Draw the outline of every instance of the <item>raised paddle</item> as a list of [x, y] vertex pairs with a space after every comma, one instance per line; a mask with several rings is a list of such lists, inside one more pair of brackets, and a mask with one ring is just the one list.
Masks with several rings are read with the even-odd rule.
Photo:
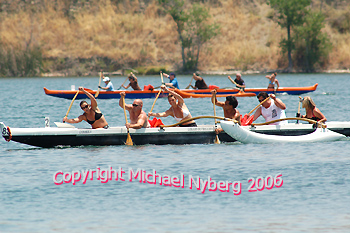
[[79, 90], [78, 90], [73, 98], [69, 107], [65, 116], [66, 117], [68, 117], [68, 115], [74, 102], [76, 98], [79, 93]]
[[268, 97], [261, 102], [252, 110], [247, 114], [245, 114], [243, 118], [241, 120], [241, 124], [242, 126], [249, 125], [250, 125], [254, 118], [254, 115], [250, 116], [250, 114], [251, 114], [260, 106], [267, 101], [270, 97], [270, 96]]
[[156, 101], [157, 100], [159, 96], [162, 91], [162, 89], [160, 90], [159, 91], [157, 95], [151, 108], [151, 111], [149, 112], [152, 112], [155, 105]]
[[[214, 118], [215, 116], [216, 118], [216, 111], [215, 104], [216, 94], [214, 91], [213, 96], [213, 102], [214, 114]], [[220, 144], [220, 141], [217, 133], [215, 139], [214, 143], [216, 144]], [[215, 118], [215, 125], [215, 129], [217, 129], [217, 119]]]
[[[298, 113], [297, 111], [296, 117], [299, 118], [301, 117], [300, 112], [300, 107], [301, 103], [303, 100], [303, 98], [299, 96]], [[299, 123], [299, 120], [297, 120], [297, 123]]]
[[[125, 143], [125, 145], [129, 145], [131, 146], [133, 145], [133, 141], [132, 140], [129, 132], [129, 128], [127, 128], [127, 139]], [[127, 116], [125, 106], [125, 97], [120, 97], [123, 98], [123, 107], [125, 118], [126, 123], [128, 123], [127, 118]]]
[[[160, 89], [157, 95], [151, 108], [150, 112], [152, 112], [156, 102], [159, 96], [162, 91], [162, 89]], [[162, 72], [160, 72], [162, 83], [163, 81]]]
[[232, 83], [236, 85], [236, 88], [242, 91], [243, 91], [242, 88], [237, 88], [237, 84], [238, 85], [229, 75], [228, 78]]
[[160, 73], [162, 85], [165, 85], [163, 78], [163, 75], [161, 70]]
[[100, 73], [99, 83], [98, 87], [99, 85], [97, 92], [95, 94], [95, 98], [97, 98], [99, 94], [101, 82], [102, 74], [102, 70]]
[[191, 86], [192, 81], [193, 79], [193, 75], [192, 77], [189, 84], [185, 89], [189, 89]]
[[125, 80], [117, 90], [119, 90], [125, 83], [128, 79], [128, 76]]

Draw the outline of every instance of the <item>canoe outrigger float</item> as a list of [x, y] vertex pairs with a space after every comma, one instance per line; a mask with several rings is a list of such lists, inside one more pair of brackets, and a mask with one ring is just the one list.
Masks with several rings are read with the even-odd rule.
[[323, 127], [314, 129], [314, 131], [310, 133], [296, 136], [277, 135], [273, 135], [258, 133], [240, 126], [237, 123], [225, 121], [220, 123], [223, 130], [238, 141], [244, 143], [274, 143], [299, 142], [317, 142], [334, 141], [346, 138], [346, 136]]
[[[107, 129], [76, 128], [72, 125], [64, 123], [56, 123], [57, 127], [29, 128], [11, 128], [0, 122], [2, 135], [6, 141], [13, 141], [39, 147], [76, 146], [83, 146], [90, 145], [95, 146], [118, 145], [124, 145], [127, 138], [127, 132], [126, 127], [111, 127]], [[292, 123], [284, 125], [257, 125], [236, 127], [243, 129], [250, 141], [243, 141], [241, 136], [232, 133], [235, 125], [233, 121], [222, 117], [203, 116], [187, 119], [186, 121], [203, 118], [216, 118], [221, 120], [220, 125], [226, 131], [219, 134], [220, 141], [227, 142], [233, 142], [237, 140], [246, 143], [257, 143], [276, 142], [276, 137], [281, 138], [291, 136], [298, 138], [303, 143], [306, 139], [302, 135], [308, 135], [308, 141], [335, 141], [334, 132], [337, 132], [336, 137], [337, 140], [350, 135], [350, 122], [331, 122], [327, 123], [327, 130], [317, 130], [317, 135], [312, 134], [315, 130], [314, 125], [310, 124]], [[130, 129], [130, 134], [135, 145], [154, 144], [158, 145], [171, 144], [209, 144], [214, 143], [216, 135], [214, 125], [200, 125], [197, 127], [173, 127], [177, 124], [185, 123], [185, 121], [168, 126], [163, 126], [156, 128]], [[259, 141], [251, 135], [259, 133]], [[272, 140], [268, 135], [276, 135]], [[318, 137], [319, 133], [326, 137]], [[285, 140], [287, 143], [291, 140]]]
[[[217, 89], [217, 95], [218, 97], [226, 95], [234, 95], [237, 97], [241, 97], [254, 96], [261, 92], [273, 93], [286, 93], [292, 95], [298, 95], [307, 93], [315, 91], [318, 85], [317, 82], [314, 86], [300, 87], [279, 87], [277, 90], [264, 88], [247, 88], [241, 93], [239, 89], [233, 88]], [[120, 99], [120, 93], [124, 91], [126, 94], [126, 98], [134, 99], [151, 98], [155, 98], [159, 91], [157, 90], [143, 90], [137, 91], [118, 90], [114, 91], [100, 91], [98, 97], [100, 99]], [[211, 97], [211, 89], [203, 89], [197, 90], [185, 89], [181, 89], [179, 93], [185, 93], [181, 96], [184, 98], [200, 98]], [[73, 98], [77, 91], [78, 90], [50, 90], [44, 87], [45, 94], [50, 96], [69, 99]], [[83, 99], [87, 96], [81, 91], [76, 98], [79, 99]], [[96, 95], [97, 90], [85, 89], [93, 95]], [[169, 93], [165, 92], [162, 92], [159, 97], [167, 97]]]

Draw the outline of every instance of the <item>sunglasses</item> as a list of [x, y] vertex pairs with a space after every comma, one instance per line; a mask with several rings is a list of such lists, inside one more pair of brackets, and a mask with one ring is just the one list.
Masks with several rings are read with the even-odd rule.
[[89, 107], [89, 105], [86, 105], [80, 108], [83, 110]]
[[259, 102], [261, 102], [265, 100], [265, 99], [260, 100], [259, 98]]
[[131, 104], [135, 107], [138, 107], [140, 105], [135, 104]]

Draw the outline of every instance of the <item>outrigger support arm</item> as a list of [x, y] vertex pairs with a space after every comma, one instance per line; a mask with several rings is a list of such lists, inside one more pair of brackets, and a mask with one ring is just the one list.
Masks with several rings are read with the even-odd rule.
[[223, 117], [215, 116], [196, 116], [198, 117], [194, 117], [187, 119], [183, 120], [177, 123], [170, 125], [161, 125], [160, 128], [168, 127], [172, 127], [177, 126], [179, 125], [193, 120], [205, 118], [210, 118], [223, 120], [228, 121], [232, 121], [236, 123], [237, 123], [239, 122], [233, 119]]

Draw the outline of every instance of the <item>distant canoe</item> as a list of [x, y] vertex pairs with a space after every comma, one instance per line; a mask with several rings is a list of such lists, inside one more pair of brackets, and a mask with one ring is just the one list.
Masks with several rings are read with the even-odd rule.
[[[318, 85], [317, 82], [314, 86], [300, 87], [281, 87], [276, 90], [264, 88], [245, 88], [245, 94], [241, 93], [240, 95], [240, 90], [235, 88], [217, 89], [217, 95], [218, 97], [222, 96], [233, 95], [240, 97], [249, 96], [254, 96], [261, 92], [274, 93], [286, 93], [292, 95], [298, 95], [307, 93], [315, 91]], [[139, 91], [117, 90], [115, 91], [100, 91], [99, 94], [98, 99], [119, 99], [121, 91], [126, 93], [126, 98], [133, 99], [155, 98], [160, 90], [141, 90]], [[187, 94], [182, 97], [185, 98], [203, 98], [211, 96], [211, 89], [201, 89], [197, 90], [185, 89], [180, 90], [180, 91]], [[75, 90], [50, 90], [44, 87], [45, 94], [55, 97], [63, 98], [68, 99], [72, 99], [77, 91]], [[85, 99], [86, 95], [82, 92], [77, 95], [76, 99]], [[94, 96], [97, 90], [85, 89], [86, 90]], [[159, 97], [167, 97], [169, 93], [162, 92]]]
[[[181, 97], [186, 98], [208, 98], [212, 97], [212, 94], [204, 94], [192, 93], [186, 92], [182, 90], [176, 89], [175, 92], [179, 94]], [[232, 96], [239, 97], [252, 97], [257, 95], [254, 93], [252, 93], [244, 92], [241, 91], [233, 94], [232, 93], [228, 94], [218, 94], [215, 96], [220, 97]]]

